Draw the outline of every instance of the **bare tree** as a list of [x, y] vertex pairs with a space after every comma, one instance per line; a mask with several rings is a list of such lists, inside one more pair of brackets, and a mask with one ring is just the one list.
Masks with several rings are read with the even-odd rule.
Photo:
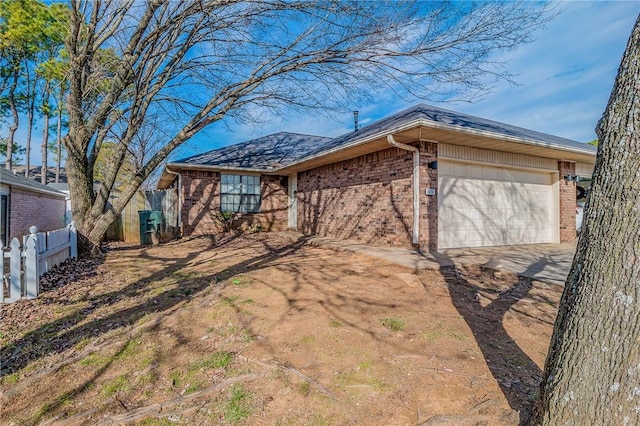
[[[63, 140], [68, 153], [67, 170], [73, 204], [73, 215], [90, 243], [97, 246], [109, 226], [143, 182], [171, 152], [208, 125], [228, 117], [249, 121], [256, 110], [285, 108], [322, 110], [343, 107], [357, 99], [391, 90], [406, 98], [432, 99], [454, 95], [472, 97], [486, 89], [486, 75], [510, 79], [502, 64], [491, 61], [492, 55], [527, 41], [532, 33], [548, 19], [547, 6], [534, 3], [381, 2], [335, 1], [235, 1], [201, 0], [169, 1], [71, 0], [71, 36], [66, 40], [70, 64], [70, 90], [68, 98], [69, 132]], [[163, 142], [140, 166], [113, 204], [106, 203], [138, 132], [150, 116], [163, 118]], [[97, 193], [92, 190], [93, 167], [104, 140], [119, 141], [110, 166]]]
[[640, 17], [638, 17], [627, 46], [607, 108], [596, 129], [599, 142], [597, 160], [578, 247], [562, 298], [546, 363], [540, 395], [531, 424], [552, 425], [594, 425], [599, 424], [640, 425], [640, 194], [640, 93]]

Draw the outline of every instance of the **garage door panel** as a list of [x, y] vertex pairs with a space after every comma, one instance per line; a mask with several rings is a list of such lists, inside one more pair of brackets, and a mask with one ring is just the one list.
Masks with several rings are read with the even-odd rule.
[[556, 225], [553, 211], [555, 204], [553, 194], [552, 175], [547, 172], [540, 172], [483, 166], [443, 162], [439, 168], [439, 248], [541, 243], [552, 242]]
[[443, 229], [453, 231], [457, 230], [462, 231], [470, 231], [477, 232], [481, 229], [488, 230], [497, 230], [505, 229], [506, 221], [502, 220], [502, 219], [497, 212], [492, 214], [489, 212], [476, 209], [468, 209], [463, 213], [457, 212], [453, 212], [450, 214], [439, 223], [445, 228]]

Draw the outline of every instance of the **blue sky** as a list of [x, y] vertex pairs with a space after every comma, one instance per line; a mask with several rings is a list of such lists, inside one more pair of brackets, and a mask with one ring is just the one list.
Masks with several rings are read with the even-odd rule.
[[[516, 76], [517, 86], [500, 82], [480, 100], [474, 103], [450, 101], [430, 104], [579, 141], [586, 142], [596, 138], [594, 128], [606, 106], [626, 43], [640, 11], [640, 1], [601, 1], [597, 2], [565, 1], [557, 5], [560, 14], [543, 29], [534, 34], [534, 41], [504, 55], [500, 60], [508, 60], [508, 71]], [[280, 131], [285, 131], [336, 137], [353, 129], [353, 116], [350, 111], [330, 117], [297, 115], [274, 117], [258, 125], [227, 123], [217, 123], [207, 128], [169, 158], [173, 160]], [[361, 126], [413, 105], [404, 101], [391, 99], [381, 102], [358, 106]]]
[[[508, 71], [516, 76], [517, 85], [500, 82], [475, 103], [455, 102], [427, 102], [433, 105], [527, 128], [579, 141], [586, 142], [596, 138], [594, 128], [606, 106], [623, 52], [635, 21], [640, 11], [640, 2], [636, 1], [565, 1], [557, 3], [557, 10], [562, 12], [543, 29], [534, 34], [534, 41], [496, 59], [508, 62]], [[260, 124], [237, 124], [230, 120], [211, 125], [171, 155], [171, 161], [276, 132], [285, 131], [334, 137], [353, 130], [353, 115], [351, 110], [326, 116], [286, 114], [278, 117], [269, 117]], [[374, 103], [353, 107], [359, 110], [361, 126], [406, 108], [414, 104], [390, 96]], [[34, 131], [32, 146], [32, 165], [40, 164], [41, 128]], [[18, 140], [26, 138], [26, 127], [21, 126], [18, 132]]]

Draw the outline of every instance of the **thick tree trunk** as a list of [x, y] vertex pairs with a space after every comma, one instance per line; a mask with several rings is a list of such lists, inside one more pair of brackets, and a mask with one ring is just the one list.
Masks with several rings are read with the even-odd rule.
[[[67, 178], [69, 185], [70, 197], [72, 201], [71, 206], [73, 220], [75, 221], [80, 235], [89, 235], [92, 226], [90, 218], [86, 217], [90, 211], [94, 198], [92, 173], [90, 172], [87, 160], [80, 151], [74, 155], [74, 151], [68, 150], [69, 154], [66, 163]], [[74, 147], [68, 143], [74, 143], [66, 141], [66, 146]], [[66, 138], [70, 138], [69, 134]]]
[[577, 250], [560, 305], [534, 416], [530, 423], [538, 425], [640, 425], [640, 140], [640, 16], [627, 46], [607, 108], [597, 128], [600, 143], [592, 186], [587, 204], [585, 218]]

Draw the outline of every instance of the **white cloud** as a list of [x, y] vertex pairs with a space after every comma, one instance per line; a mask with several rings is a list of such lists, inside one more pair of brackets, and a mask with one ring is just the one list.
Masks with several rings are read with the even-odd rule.
[[521, 48], [509, 55], [511, 72], [518, 74], [518, 87], [501, 84], [481, 101], [474, 104], [455, 104], [453, 109], [580, 141], [588, 141], [596, 138], [594, 128], [606, 106], [622, 55], [640, 8], [640, 2], [565, 2], [558, 5], [563, 12], [551, 22], [546, 29], [538, 31], [536, 41]]

